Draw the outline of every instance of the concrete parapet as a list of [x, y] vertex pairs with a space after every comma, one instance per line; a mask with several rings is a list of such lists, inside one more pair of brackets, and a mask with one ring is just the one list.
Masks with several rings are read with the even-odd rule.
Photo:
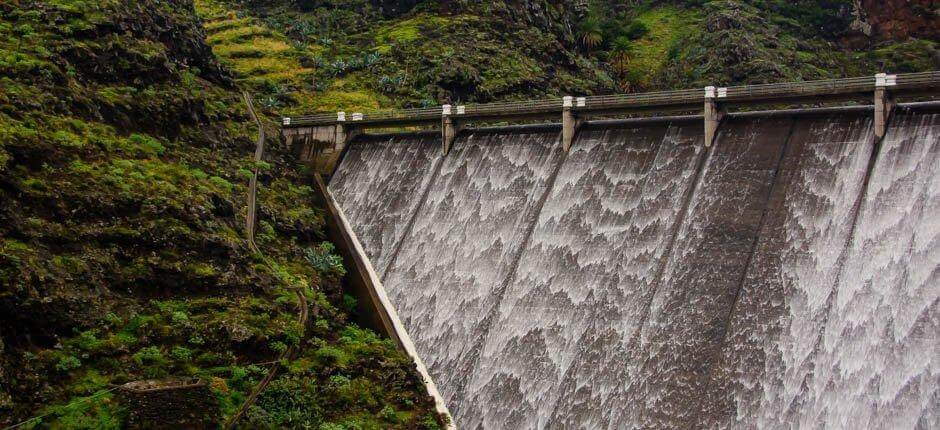
[[704, 130], [704, 143], [706, 147], [710, 147], [714, 141], [720, 123], [725, 113], [724, 109], [720, 106], [717, 99], [722, 96], [726, 96], [727, 88], [717, 88], [713, 86], [704, 87], [704, 98], [705, 98], [703, 110]]
[[[573, 97], [569, 96], [565, 96], [563, 99], [562, 122], [562, 141], [564, 151], [569, 151], [578, 129], [583, 122], [575, 116], [572, 111], [573, 105]], [[578, 99], [578, 103], [583, 103], [583, 97]]]
[[[896, 75], [881, 74], [870, 76], [797, 82], [719, 87], [709, 86], [704, 89], [704, 104], [702, 89], [692, 89], [629, 94], [600, 95], [574, 98], [566, 95], [559, 104], [558, 98], [521, 101], [508, 101], [467, 106], [459, 105], [454, 112], [451, 105], [369, 113], [353, 113], [349, 122], [341, 111], [339, 115], [319, 114], [283, 119], [284, 134], [289, 140], [301, 135], [307, 144], [305, 156], [319, 158], [321, 153], [340, 152], [360, 129], [441, 125], [442, 151], [447, 154], [461, 128], [468, 122], [557, 120], [560, 112], [563, 126], [562, 145], [568, 151], [582, 119], [628, 115], [661, 115], [668, 112], [687, 113], [701, 111], [704, 118], [705, 146], [713, 144], [722, 118], [727, 110], [743, 106], [810, 104], [817, 106], [822, 103], [874, 100], [875, 109], [874, 132], [878, 139], [884, 137], [896, 98], [919, 97], [935, 97], [940, 95], [940, 70]], [[309, 141], [321, 142], [329, 130], [334, 131], [330, 148], [309, 145]]]
[[[446, 156], [449, 152], [457, 135], [462, 128], [462, 123], [456, 120], [452, 116], [452, 105], [442, 105], [442, 153]], [[458, 115], [463, 110], [464, 106], [458, 106]]]
[[889, 90], [896, 85], [896, 75], [888, 75], [884, 73], [880, 73], [875, 76], [876, 80], [874, 95], [874, 133], [877, 140], [883, 139], [886, 133], [891, 114], [896, 104], [893, 93]]

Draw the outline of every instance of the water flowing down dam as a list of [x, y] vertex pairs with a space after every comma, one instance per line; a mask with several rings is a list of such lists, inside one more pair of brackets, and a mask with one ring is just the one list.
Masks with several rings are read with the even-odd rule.
[[347, 217], [460, 428], [918, 428], [940, 428], [940, 114], [935, 103], [896, 107], [883, 138], [877, 139], [870, 107], [732, 114], [722, 120], [712, 144], [706, 146], [701, 116], [593, 121], [581, 126], [566, 152], [561, 125], [536, 125], [462, 130], [445, 156], [439, 132], [358, 136], [348, 146], [328, 186]]

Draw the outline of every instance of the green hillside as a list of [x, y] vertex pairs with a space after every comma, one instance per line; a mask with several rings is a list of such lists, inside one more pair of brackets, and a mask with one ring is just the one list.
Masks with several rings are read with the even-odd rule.
[[[438, 427], [432, 405], [409, 359], [390, 342], [349, 322], [350, 297], [343, 295], [339, 282], [344, 270], [323, 239], [323, 209], [312, 206], [312, 189], [283, 146], [269, 141], [269, 155], [261, 165], [259, 245], [263, 255], [251, 252], [244, 239], [245, 203], [255, 132], [238, 87], [254, 88], [253, 76], [270, 82], [294, 82], [306, 72], [295, 63], [284, 63], [290, 44], [250, 26], [235, 27], [226, 40], [252, 37], [263, 61], [234, 61], [230, 72], [219, 65], [205, 41], [203, 27], [190, 3], [54, 0], [0, 4], [0, 328], [0, 427], [45, 414], [23, 428], [117, 428], [128, 414], [107, 388], [138, 379], [193, 376], [208, 380], [219, 402], [222, 420], [234, 412], [284, 349], [294, 346], [300, 351], [241, 421], [246, 427], [379, 428]], [[298, 290], [307, 298], [310, 321], [305, 327], [298, 322]], [[278, 57], [278, 69], [264, 70], [266, 56]], [[237, 44], [227, 53], [237, 57]]]
[[[867, 35], [855, 28], [869, 21], [901, 18], [869, 16], [882, 8], [856, 11], [852, 0], [802, 1], [765, 0], [757, 1], [719, 0], [655, 1], [524, 1], [520, 2], [279, 0], [253, 1], [198, 0], [214, 51], [243, 81], [251, 82], [275, 112], [290, 114], [329, 111], [431, 106], [449, 102], [484, 102], [509, 99], [647, 91], [717, 85], [775, 82], [866, 75], [882, 71], [901, 73], [939, 68], [938, 32], [929, 25], [940, 20], [925, 7], [908, 3], [884, 10], [907, 10], [924, 21], [919, 28], [912, 23], [906, 38], [873, 30]], [[264, 44], [251, 41], [260, 32]], [[251, 23], [232, 28], [236, 22]], [[252, 36], [231, 37], [243, 32]]]

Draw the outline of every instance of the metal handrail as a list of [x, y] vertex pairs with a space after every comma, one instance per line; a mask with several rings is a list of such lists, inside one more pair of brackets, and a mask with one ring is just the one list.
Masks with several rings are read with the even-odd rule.
[[740, 97], [791, 97], [795, 95], [815, 95], [838, 94], [868, 91], [873, 90], [875, 83], [875, 77], [860, 77], [857, 78], [817, 80], [791, 83], [780, 83], [737, 86], [727, 88], [727, 98], [732, 99]]
[[[878, 81], [875, 76], [815, 80], [798, 82], [744, 85], [719, 88], [715, 96], [718, 103], [749, 103], [821, 96], [858, 96], [874, 91]], [[706, 96], [705, 90], [693, 89], [627, 94], [599, 95], [575, 98], [571, 107], [572, 111], [585, 113], [634, 109], [648, 107], [685, 107], [701, 103]], [[561, 97], [551, 99], [521, 100], [459, 106], [450, 113], [455, 118], [520, 117], [560, 112], [565, 109]], [[388, 123], [429, 122], [441, 117], [444, 112], [443, 107], [434, 107], [346, 114], [346, 123]], [[896, 90], [940, 89], [940, 71], [922, 72], [892, 75], [893, 81], [889, 89]], [[284, 127], [330, 125], [342, 122], [336, 113], [322, 113], [289, 118], [285, 118]]]

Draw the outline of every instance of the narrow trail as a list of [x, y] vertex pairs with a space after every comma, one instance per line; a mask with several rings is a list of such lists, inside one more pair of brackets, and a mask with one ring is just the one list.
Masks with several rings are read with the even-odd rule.
[[[249, 408], [255, 404], [259, 396], [278, 374], [282, 366], [282, 361], [294, 358], [297, 352], [297, 343], [289, 347], [279, 355], [277, 360], [271, 366], [266, 375], [252, 391], [243, 403], [224, 425], [224, 429], [228, 430], [233, 428]], [[246, 233], [248, 246], [254, 253], [258, 254], [267, 266], [273, 270], [254, 240], [257, 212], [257, 205], [256, 200], [259, 169], [257, 165], [253, 168], [249, 186], [246, 220]], [[257, 124], [259, 130], [254, 159], [256, 163], [262, 160], [264, 149], [265, 134], [263, 126], [255, 111], [249, 94], [244, 91], [243, 96], [252, 120]], [[303, 330], [306, 326], [308, 318], [308, 303], [303, 291], [296, 289], [295, 293], [298, 299], [299, 306], [298, 313], [298, 319], [302, 329], [301, 340], [303, 337]]]

